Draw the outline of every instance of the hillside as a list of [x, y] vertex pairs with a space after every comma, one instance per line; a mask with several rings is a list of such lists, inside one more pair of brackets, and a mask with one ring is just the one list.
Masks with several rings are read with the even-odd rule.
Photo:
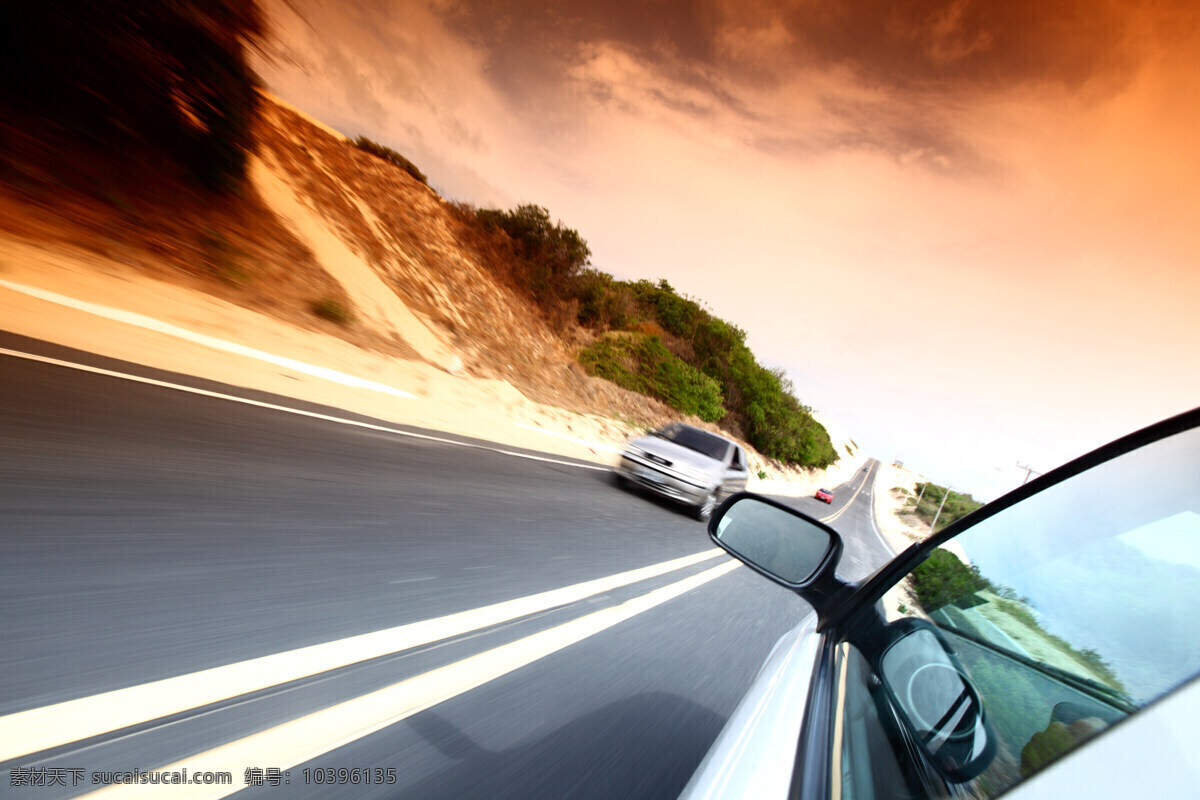
[[[510, 276], [483, 261], [479, 229], [462, 207], [447, 202], [409, 172], [355, 146], [349, 139], [268, 96], [254, 130], [257, 152], [248, 163], [249, 182], [243, 191], [214, 200], [168, 169], [150, 170], [125, 181], [110, 162], [64, 135], [57, 139], [8, 119], [1, 130], [7, 153], [0, 182], [0, 256], [8, 273], [18, 269], [38, 280], [33, 263], [47, 253], [70, 254], [76, 276], [140, 276], [241, 308], [311, 336], [331, 338], [388, 362], [421, 363], [487, 385], [509, 385], [531, 403], [591, 419], [589, 440], [616, 443], [635, 430], [684, 416], [661, 402], [586, 373], [575, 357], [601, 333], [552, 320]], [[774, 478], [802, 474], [758, 455], [752, 462]], [[345, 309], [342, 322], [313, 310]]]

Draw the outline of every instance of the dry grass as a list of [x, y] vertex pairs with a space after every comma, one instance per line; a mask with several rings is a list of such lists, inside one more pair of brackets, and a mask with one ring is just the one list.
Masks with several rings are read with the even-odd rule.
[[[267, 102], [256, 132], [260, 156], [282, 169], [307, 206], [357, 255], [371, 265], [407, 306], [446, 334], [471, 375], [507, 380], [531, 400], [577, 412], [599, 414], [644, 426], [659, 425], [680, 415], [663, 404], [585, 374], [573, 356], [592, 336], [576, 326], [555, 325], [504, 276], [504, 251], [483, 240], [459, 210], [401, 169], [367, 153], [283, 105]], [[313, 313], [313, 302], [337, 303], [354, 311], [345, 290], [294, 232], [268, 208], [251, 184], [238, 196], [215, 198], [191, 187], [165, 164], [134, 162], [119, 167], [67, 136], [29, 135], [18, 120], [0, 122], [0, 229], [45, 246], [76, 247], [131, 266], [155, 278], [193, 288], [306, 329], [321, 331], [374, 351], [411, 359], [416, 353], [404, 343], [373, 333], [367, 326], [324, 319]], [[573, 309], [562, 309], [562, 316], [573, 318]]]
[[0, 129], [0, 144], [6, 153], [0, 183], [0, 229], [41, 245], [78, 248], [135, 268], [151, 276], [193, 288], [305, 328], [331, 333], [361, 346], [381, 347], [401, 355], [404, 349], [373, 341], [353, 329], [322, 321], [309, 312], [310, 302], [321, 297], [347, 303], [343, 288], [321, 266], [310, 251], [263, 204], [251, 185], [239, 196], [215, 197], [198, 191], [160, 164], [144, 164], [130, 174], [118, 175], [97, 155], [67, 138], [41, 133], [35, 138], [10, 120]]

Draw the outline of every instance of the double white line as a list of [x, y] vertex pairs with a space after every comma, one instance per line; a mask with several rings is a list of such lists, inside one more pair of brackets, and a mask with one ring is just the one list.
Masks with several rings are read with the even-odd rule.
[[[706, 561], [722, 553], [714, 550], [535, 595], [443, 617], [268, 656], [0, 717], [0, 761], [6, 761], [346, 666], [523, 617]], [[169, 795], [174, 798], [221, 798], [246, 787], [238, 783], [247, 766], [291, 768], [531, 663], [681, 595], [737, 568], [736, 561], [729, 561], [627, 601], [204, 752], [156, 770], [229, 771], [234, 775], [234, 786], [172, 785]], [[152, 783], [110, 786], [88, 796], [107, 797], [143, 796], [163, 790]]]

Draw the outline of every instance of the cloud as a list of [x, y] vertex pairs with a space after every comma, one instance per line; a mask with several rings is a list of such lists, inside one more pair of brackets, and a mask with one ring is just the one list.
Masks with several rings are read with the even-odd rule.
[[[447, 195], [483, 204], [539, 203], [587, 238], [599, 267], [625, 277], [664, 278], [748, 330], [751, 345], [767, 363], [788, 367], [802, 400], [826, 411], [889, 458], [915, 440], [942, 466], [990, 459], [986, 469], [1020, 460], [1041, 469], [1196, 401], [1200, 375], [1184, 368], [1200, 348], [1193, 310], [1199, 294], [1200, 153], [1192, 143], [1200, 120], [1197, 16], [1182, 0], [1154, 4], [959, 0], [639, 3], [562, 5], [519, 2], [341, 3], [273, 0], [289, 58], [267, 72], [268, 83], [287, 100], [347, 133], [364, 132], [407, 154]], [[905, 460], [922, 467], [910, 444]]]
[[[995, 168], [995, 159], [962, 134], [961, 118], [1004, 95], [1036, 88], [1099, 103], [1128, 85], [1161, 38], [1175, 28], [1181, 0], [1156, 5], [1152, 13], [1133, 3], [1084, 0], [921, 0], [899, 4], [877, 0], [761, 2], [714, 0], [698, 3], [667, 0], [568, 5], [534, 0], [461, 2], [272, 0], [273, 17], [293, 19], [283, 33], [313, 78], [324, 77], [329, 95], [340, 95], [335, 112], [385, 129], [392, 125], [385, 107], [417, 108], [424, 137], [445, 137], [447, 145], [484, 149], [493, 133], [480, 126], [480, 112], [554, 136], [575, 136], [593, 112], [637, 103], [644, 113], [675, 112], [721, 126], [778, 155], [869, 148], [930, 169], [975, 171]], [[438, 148], [428, 140], [419, 146], [430, 153]]]
[[349, 135], [366, 134], [405, 153], [427, 173], [434, 185], [456, 196], [504, 202], [510, 199], [494, 177], [484, 177], [493, 140], [508, 134], [503, 100], [486, 79], [487, 52], [449, 31], [438, 8], [415, 0], [383, 4], [356, 0], [266, 0], [273, 36], [259, 67], [269, 88], [299, 107]]
[[[795, 39], [794, 62], [810, 67], [849, 66], [864, 82], [897, 91], [971, 92], [1005, 90], [1022, 83], [1055, 83], [1074, 88], [1098, 77], [1116, 73], [1128, 73], [1132, 54], [1127, 39], [1135, 6], [1131, 3], [1098, 3], [1087, 0], [929, 0], [895, 3], [878, 0], [848, 0], [835, 4], [808, 0], [780, 7], [779, 18]], [[736, 4], [729, 4], [727, 17], [738, 18]]]
[[[978, 168], [988, 162], [986, 154], [972, 153], [953, 125], [955, 112], [1006, 93], [1037, 87], [1099, 100], [1112, 96], [1130, 81], [1184, 1], [1160, 4], [1150, 13], [1136, 3], [1083, 0], [922, 0], [902, 4], [872, 0], [765, 2], [715, 0], [711, 2], [623, 2], [599, 4], [456, 3], [445, 13], [449, 24], [485, 51], [488, 74], [512, 110], [543, 116], [596, 51], [621, 52], [674, 87], [683, 87], [709, 98], [688, 97], [685, 107], [700, 115], [715, 103], [747, 115], [763, 114], [763, 108], [744, 102], [745, 92], [793, 101], [802, 87], [825, 115], [798, 120], [783, 112], [764, 116], [804, 135], [804, 150], [872, 146], [898, 156], [925, 150], [931, 167]], [[624, 98], [595, 86], [590, 98], [615, 102]], [[679, 91], [662, 92], [658, 100], [665, 105], [681, 102]]]

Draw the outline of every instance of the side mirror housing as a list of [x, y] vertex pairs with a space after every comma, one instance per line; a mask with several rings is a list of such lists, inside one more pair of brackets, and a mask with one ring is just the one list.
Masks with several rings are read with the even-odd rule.
[[908, 618], [893, 623], [885, 629], [890, 642], [883, 651], [876, 671], [908, 737], [949, 782], [962, 783], [979, 775], [992, 763], [998, 748], [996, 736], [984, 712], [982, 701], [953, 650], [934, 626], [924, 620]]
[[831, 528], [793, 509], [758, 495], [742, 492], [727, 499], [709, 521], [709, 535], [716, 544], [759, 573], [813, 601], [827, 590], [843, 548], [840, 536]]

